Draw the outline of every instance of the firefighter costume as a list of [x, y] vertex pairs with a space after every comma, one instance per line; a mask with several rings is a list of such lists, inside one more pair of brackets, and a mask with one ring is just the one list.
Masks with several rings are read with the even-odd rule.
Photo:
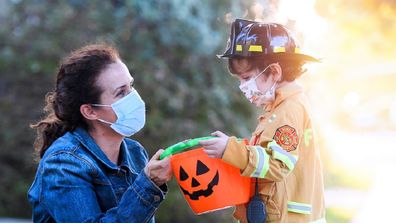
[[[241, 169], [242, 175], [258, 179], [260, 196], [266, 206], [267, 218], [266, 222], [317, 223], [325, 223], [324, 187], [323, 183], [322, 168], [318, 147], [316, 145], [315, 136], [310, 117], [308, 101], [304, 94], [301, 86], [296, 83], [292, 83], [276, 89], [275, 100], [271, 103], [264, 106], [263, 113], [259, 118], [259, 123], [252, 136], [249, 147], [237, 141], [235, 137], [229, 137], [222, 159], [226, 162]], [[272, 23], [266, 24], [253, 21], [237, 19], [232, 24], [230, 37], [228, 41], [226, 51], [220, 58], [248, 58], [255, 57], [270, 58], [274, 61], [278, 60], [291, 59], [317, 63], [318, 60], [310, 56], [302, 54], [294, 38], [288, 30], [281, 25]], [[236, 206], [234, 217], [244, 223], [247, 222], [246, 215], [246, 204]], [[252, 190], [254, 190], [255, 180], [252, 180]]]

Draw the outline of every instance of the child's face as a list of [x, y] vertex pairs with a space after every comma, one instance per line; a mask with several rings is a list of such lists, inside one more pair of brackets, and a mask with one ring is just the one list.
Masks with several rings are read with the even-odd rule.
[[261, 74], [259, 74], [263, 71], [256, 68], [252, 68], [254, 69], [249, 70], [236, 74], [235, 75], [238, 80], [239, 80], [240, 84], [241, 85], [253, 78], [257, 78], [254, 80], [256, 81], [257, 89], [263, 92], [267, 91], [270, 87], [271, 88], [276, 81], [272, 72], [266, 71], [265, 73]]
[[275, 84], [278, 80], [280, 76], [278, 73], [282, 71], [281, 70], [278, 64], [271, 64], [264, 69], [260, 69], [256, 67], [251, 65], [248, 60], [244, 59], [232, 59], [230, 62], [230, 70], [234, 75], [240, 82], [240, 88], [250, 102], [260, 107], [264, 104], [268, 103], [274, 99]]
[[253, 78], [257, 77], [256, 81], [257, 87], [260, 91], [265, 91], [273, 85], [273, 77], [271, 77], [273, 72], [272, 71], [268, 69], [265, 73], [258, 76], [263, 70], [259, 70], [256, 66], [255, 68], [252, 63], [247, 59], [230, 59], [229, 64], [230, 71], [232, 72], [235, 77], [239, 80], [241, 85], [252, 78]]

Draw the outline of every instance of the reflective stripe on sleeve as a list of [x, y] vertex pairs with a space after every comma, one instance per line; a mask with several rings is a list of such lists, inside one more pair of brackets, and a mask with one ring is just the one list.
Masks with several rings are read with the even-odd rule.
[[323, 219], [319, 219], [314, 221], [308, 222], [311, 223], [327, 223], [325, 218], [321, 218]]
[[251, 175], [250, 174], [251, 177], [260, 178], [264, 178], [268, 171], [269, 167], [269, 155], [266, 153], [264, 148], [259, 146], [253, 146], [252, 149], [254, 151], [257, 158], [255, 169]]
[[288, 206], [288, 211], [291, 212], [303, 214], [311, 214], [312, 208], [313, 207], [309, 204], [300, 203], [296, 202], [288, 201], [287, 208]]
[[293, 170], [298, 158], [298, 157], [293, 156], [293, 155], [285, 150], [284, 150], [274, 141], [273, 141], [268, 144], [268, 145], [271, 150], [272, 148], [274, 158], [282, 162], [288, 167], [290, 171]]

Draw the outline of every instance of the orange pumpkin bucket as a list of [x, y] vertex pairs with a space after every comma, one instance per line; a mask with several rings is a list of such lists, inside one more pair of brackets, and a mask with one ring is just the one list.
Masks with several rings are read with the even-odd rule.
[[[241, 176], [239, 169], [228, 164], [219, 159], [211, 158], [206, 155], [202, 148], [192, 150], [184, 152], [171, 156], [171, 164], [173, 172], [181, 191], [189, 205], [195, 214], [200, 214], [213, 211], [248, 202], [250, 195], [250, 178]], [[185, 147], [197, 144], [201, 140], [209, 138], [204, 137], [183, 142]], [[164, 154], [164, 157], [168, 154]]]

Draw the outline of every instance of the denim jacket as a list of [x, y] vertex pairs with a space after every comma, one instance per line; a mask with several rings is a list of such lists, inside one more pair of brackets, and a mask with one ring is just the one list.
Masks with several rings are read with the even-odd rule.
[[111, 162], [86, 131], [80, 127], [73, 132], [68, 132], [53, 143], [47, 150], [42, 158], [38, 167], [35, 179], [28, 193], [28, 198], [33, 207], [33, 222], [63, 222], [67, 223], [82, 222], [136, 222], [140, 223], [147, 222], [153, 223], [155, 211], [163, 200], [167, 190], [166, 185], [161, 186], [161, 189], [152, 182], [143, 171], [148, 159], [147, 152], [138, 142], [127, 138], [123, 140], [120, 151], [120, 165], [118, 166]]

